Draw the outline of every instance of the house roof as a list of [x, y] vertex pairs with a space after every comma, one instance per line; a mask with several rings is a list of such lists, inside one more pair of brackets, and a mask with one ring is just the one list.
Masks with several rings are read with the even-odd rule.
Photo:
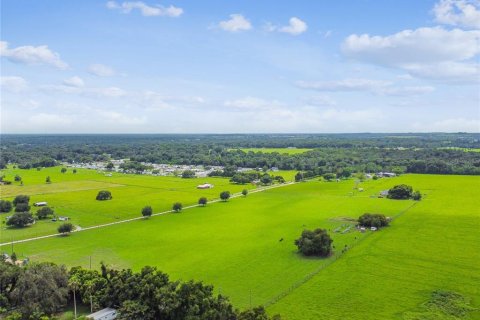
[[100, 318], [104, 316], [113, 312], [116, 312], [116, 309], [110, 308], [105, 308], [103, 309], [98, 311], [87, 316], [87, 318], [90, 318], [95, 319]]

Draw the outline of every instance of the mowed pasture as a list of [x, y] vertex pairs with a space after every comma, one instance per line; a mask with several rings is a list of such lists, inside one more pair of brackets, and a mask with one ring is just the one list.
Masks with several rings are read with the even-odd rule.
[[[61, 167], [45, 168], [39, 171], [35, 169], [23, 170], [10, 168], [2, 171], [6, 180], [13, 181], [16, 174], [22, 176], [23, 186], [17, 181], [10, 185], [0, 185], [0, 198], [10, 200], [19, 194], [25, 194], [31, 197], [30, 203], [45, 201], [53, 208], [57, 216], [68, 216], [74, 225], [82, 228], [141, 216], [141, 209], [147, 205], [151, 205], [155, 213], [170, 210], [174, 202], [181, 202], [184, 206], [196, 204], [199, 198], [204, 196], [211, 200], [218, 198], [221, 191], [227, 190], [233, 193], [239, 192], [245, 188], [251, 189], [256, 187], [252, 185], [238, 185], [230, 183], [227, 178], [204, 178], [184, 179], [177, 177], [170, 177], [112, 173], [111, 177], [106, 176], [106, 172], [98, 172], [94, 170], [80, 169], [74, 174], [70, 167], [66, 173], [61, 173]], [[37, 221], [34, 225], [19, 229], [6, 228], [4, 222], [8, 214], [0, 215], [2, 223], [0, 238], [0, 243], [13, 240], [17, 240], [55, 233], [60, 221], [54, 222], [49, 219]], [[96, 196], [99, 190], [110, 190], [114, 199], [106, 201], [96, 201]], [[196, 186], [207, 182], [214, 185], [213, 189], [198, 190]], [[53, 183], [48, 184], [44, 181], [48, 175]], [[32, 205], [31, 211], [34, 212], [38, 209]]]
[[[270, 313], [280, 313], [284, 319], [404, 319], [404, 313], [419, 309], [435, 289], [456, 291], [471, 299], [474, 307], [480, 307], [479, 283], [480, 279], [480, 205], [480, 178], [470, 176], [405, 175], [400, 177], [360, 183], [363, 192], [353, 191], [354, 179], [337, 182], [310, 181], [252, 194], [223, 203], [214, 203], [202, 208], [192, 208], [177, 214], [169, 214], [104, 228], [75, 233], [67, 237], [57, 237], [14, 245], [14, 251], [21, 257], [28, 257], [34, 261], [52, 261], [70, 266], [98, 267], [101, 261], [118, 268], [128, 267], [138, 270], [145, 265], [153, 265], [166, 272], [174, 279], [194, 279], [213, 284], [218, 292], [229, 296], [235, 305], [242, 308], [260, 304], [266, 304]], [[334, 240], [335, 255], [327, 259], [305, 258], [298, 254], [293, 242], [305, 228], [313, 229], [317, 227], [329, 229]], [[356, 218], [364, 212], [378, 212], [394, 217], [392, 225], [380, 231], [361, 233], [352, 228], [350, 233], [332, 232], [338, 229], [343, 232], [351, 224], [347, 218]], [[425, 197], [421, 202], [381, 199], [373, 196], [399, 183], [406, 183], [422, 191]], [[474, 319], [480, 316], [478, 309], [466, 318]], [[1, 250], [11, 250], [9, 245]]]

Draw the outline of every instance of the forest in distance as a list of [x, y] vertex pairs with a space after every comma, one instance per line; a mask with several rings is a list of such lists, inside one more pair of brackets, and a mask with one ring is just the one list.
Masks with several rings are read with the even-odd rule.
[[[184, 134], [148, 134], [48, 135], [1, 135], [0, 167], [3, 168], [10, 163], [18, 164], [20, 168], [44, 167], [55, 166], [58, 162], [77, 163], [85, 163], [115, 159], [128, 159], [135, 163], [156, 163], [255, 168], [267, 168], [276, 167], [282, 170], [292, 170], [309, 171], [315, 175], [328, 173], [393, 171], [399, 173], [414, 173], [480, 175], [480, 152], [480, 133], [426, 133], [398, 134], [360, 133], [356, 134]], [[264, 147], [273, 148], [307, 148], [312, 150], [300, 153], [270, 152], [261, 152]]]

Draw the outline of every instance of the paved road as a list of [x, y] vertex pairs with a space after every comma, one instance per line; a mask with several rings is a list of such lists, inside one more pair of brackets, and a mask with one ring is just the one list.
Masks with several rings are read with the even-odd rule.
[[[141, 216], [137, 217], [114, 222], [108, 223], [87, 227], [77, 227], [72, 233], [82, 232], [94, 229], [102, 228], [124, 223], [127, 223], [145, 218]], [[33, 241], [54, 237], [61, 236], [57, 233], [47, 235], [29, 238], [21, 240], [17, 240], [3, 243], [0, 243], [0, 247], [15, 244]], [[271, 189], [287, 186], [297, 183], [295, 182], [288, 182], [286, 183], [277, 185], [269, 186], [251, 190], [249, 190], [249, 194], [261, 192]], [[175, 212], [172, 210], [152, 214], [152, 217], [157, 216], [163, 215]], [[231, 194], [231, 198], [241, 197], [243, 195], [240, 193]], [[197, 207], [200, 205], [197, 204], [184, 207], [183, 210]], [[220, 202], [220, 199], [216, 199], [214, 200], [208, 202], [213, 203]]]

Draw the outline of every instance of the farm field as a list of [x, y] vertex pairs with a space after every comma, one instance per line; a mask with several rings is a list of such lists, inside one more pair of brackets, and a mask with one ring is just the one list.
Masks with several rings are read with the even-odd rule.
[[268, 153], [272, 153], [276, 152], [280, 154], [287, 154], [291, 155], [295, 154], [299, 154], [307, 152], [312, 150], [314, 149], [306, 148], [239, 148], [237, 149], [234, 148], [229, 150], [241, 150], [248, 153], [248, 152], [252, 152], [256, 153], [257, 152]]
[[[441, 289], [456, 291], [473, 300], [473, 305], [478, 307], [480, 303], [477, 285], [480, 281], [478, 244], [480, 243], [478, 202], [480, 181], [478, 177], [458, 176], [406, 175], [398, 178], [366, 182], [361, 185], [365, 191], [352, 193], [353, 180], [332, 183], [312, 181], [270, 190], [201, 208], [188, 209], [179, 214], [171, 214], [95, 230], [76, 233], [68, 237], [58, 237], [15, 245], [14, 252], [36, 261], [52, 261], [70, 266], [89, 266], [90, 256], [95, 269], [101, 260], [114, 267], [130, 267], [137, 270], [146, 265], [154, 265], [175, 279], [195, 279], [214, 284], [217, 291], [229, 296], [235, 305], [243, 308], [259, 304], [267, 304], [270, 313], [280, 313], [286, 319], [317, 319], [322, 316], [332, 319], [403, 319], [403, 312], [414, 311], [427, 300], [432, 290]], [[318, 227], [329, 229], [333, 236], [336, 255], [328, 259], [305, 259], [298, 254], [293, 243], [303, 229]], [[332, 233], [335, 229], [346, 230], [350, 224], [348, 217], [355, 218], [365, 212], [381, 212], [396, 218], [390, 227], [379, 232], [360, 232]], [[425, 199], [420, 202], [381, 199], [371, 196], [398, 183], [408, 183], [425, 193]], [[345, 244], [349, 248], [345, 254], [340, 253]], [[458, 211], [459, 203], [463, 209]]]
[[[11, 167], [0, 174], [5, 174], [5, 179], [13, 181], [14, 176], [18, 173], [22, 178], [24, 185], [20, 186], [18, 182], [8, 185], [0, 185], [0, 192], [1, 198], [11, 200], [15, 195], [26, 194], [31, 196], [31, 204], [38, 201], [47, 201], [58, 216], [68, 216], [73, 224], [81, 228], [140, 216], [140, 210], [146, 205], [151, 205], [156, 213], [170, 210], [173, 203], [179, 201], [185, 206], [197, 203], [199, 197], [204, 196], [210, 199], [218, 198], [220, 191], [228, 190], [233, 193], [239, 192], [245, 188], [250, 189], [256, 187], [252, 185], [237, 185], [230, 183], [228, 178], [205, 178], [185, 179], [174, 177], [153, 176], [113, 173], [111, 177], [107, 177], [103, 172], [98, 173], [94, 170], [78, 169], [75, 175], [70, 168], [66, 173], [60, 173], [60, 167], [45, 168], [40, 171], [33, 169], [27, 170], [15, 169]], [[33, 226], [20, 229], [5, 228], [3, 222], [0, 234], [0, 242], [22, 239], [55, 233], [59, 223], [49, 219], [37, 221]], [[95, 200], [98, 190], [107, 190], [112, 192], [113, 199], [108, 201], [99, 201]], [[215, 188], [203, 190], [198, 190], [196, 186], [207, 182], [213, 184]], [[51, 176], [52, 184], [46, 184], [45, 180], [46, 176]], [[4, 222], [7, 215], [2, 215], [0, 219]], [[293, 177], [294, 173], [284, 172]], [[32, 207], [32, 212], [36, 211], [36, 207]]]

